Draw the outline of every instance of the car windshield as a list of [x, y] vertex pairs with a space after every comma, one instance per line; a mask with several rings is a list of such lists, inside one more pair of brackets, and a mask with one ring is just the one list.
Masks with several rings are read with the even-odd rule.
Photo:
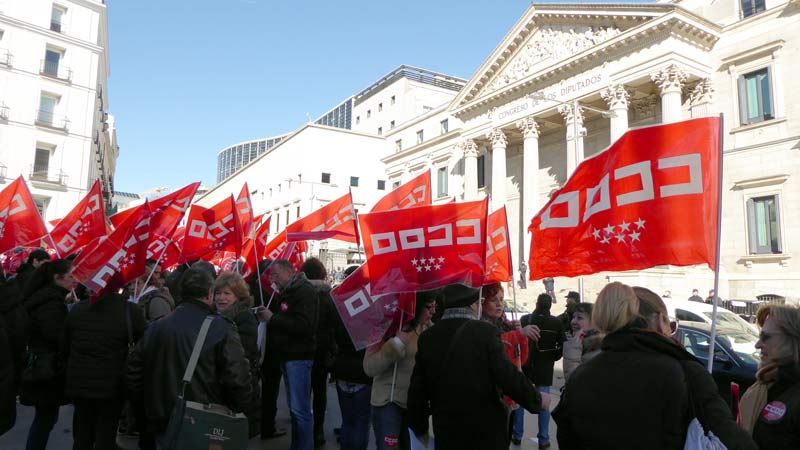
[[742, 332], [736, 329], [721, 327], [718, 331], [717, 338], [725, 344], [742, 360], [747, 364], [756, 365], [760, 364], [760, 357], [755, 346], [758, 337], [748, 332]]
[[[754, 338], [754, 342], [759, 338], [757, 333], [750, 324], [734, 313], [726, 311], [717, 311], [717, 323], [720, 328], [724, 328], [732, 330], [736, 332], [749, 335]], [[712, 311], [702, 313], [711, 320], [712, 316]]]

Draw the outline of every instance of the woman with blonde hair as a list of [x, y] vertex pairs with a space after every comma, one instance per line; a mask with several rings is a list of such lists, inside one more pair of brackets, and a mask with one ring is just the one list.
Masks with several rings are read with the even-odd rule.
[[796, 307], [765, 305], [757, 312], [757, 322], [761, 330], [756, 347], [761, 350], [761, 366], [757, 373], [757, 381], [745, 392], [740, 403], [742, 418], [742, 427], [751, 434], [761, 450], [800, 448], [800, 310]]

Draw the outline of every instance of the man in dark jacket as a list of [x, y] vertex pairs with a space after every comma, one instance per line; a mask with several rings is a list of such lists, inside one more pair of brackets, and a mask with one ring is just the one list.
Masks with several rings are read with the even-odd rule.
[[502, 399], [503, 393], [534, 414], [549, 406], [549, 398], [543, 399], [535, 387], [506, 357], [499, 329], [491, 324], [477, 320], [479, 291], [462, 285], [448, 285], [444, 290], [446, 310], [439, 322], [420, 336], [415, 368], [412, 374], [408, 396], [408, 418], [410, 427], [423, 441], [427, 441], [429, 418], [432, 414], [436, 448], [440, 450], [462, 449], [505, 450], [509, 447], [508, 425], [509, 411]]
[[28, 256], [26, 262], [21, 265], [13, 276], [9, 277], [9, 281], [16, 284], [20, 292], [23, 291], [29, 279], [35, 270], [45, 262], [51, 259], [50, 255], [43, 249], [40, 248], [32, 251]]
[[[529, 341], [529, 357], [523, 368], [525, 373], [543, 395], [548, 395], [553, 379], [554, 363], [562, 357], [565, 334], [561, 320], [551, 315], [552, 297], [546, 293], [538, 295], [535, 311], [531, 314], [521, 316], [521, 327], [532, 324], [539, 327], [541, 335], [538, 341]], [[545, 409], [538, 415], [538, 430], [537, 437], [540, 450], [550, 448], [549, 424], [550, 420], [549, 410]], [[523, 412], [517, 410], [515, 417], [516, 422], [515, 426], [522, 434], [523, 422]]]
[[310, 394], [311, 390], [311, 372], [315, 350], [315, 336], [319, 312], [317, 292], [302, 273], [297, 273], [291, 263], [286, 260], [276, 260], [269, 267], [272, 281], [280, 291], [274, 300], [278, 305], [277, 313], [262, 307], [260, 311], [267, 324], [268, 352], [272, 352], [278, 356], [283, 372], [292, 424], [292, 450], [307, 450], [313, 448], [313, 423]]
[[243, 411], [259, 393], [253, 392], [249, 365], [234, 324], [229, 320], [213, 313], [213, 278], [203, 270], [189, 269], [183, 275], [180, 285], [182, 301], [173, 313], [150, 325], [129, 359], [126, 380], [127, 387], [132, 396], [143, 399], [149, 428], [157, 434], [157, 441], [165, 430], [177, 396], [181, 391], [183, 375], [203, 321], [210, 315], [216, 315], [211, 324], [191, 382], [186, 389], [186, 400], [202, 403], [213, 403], [225, 405], [235, 411]]

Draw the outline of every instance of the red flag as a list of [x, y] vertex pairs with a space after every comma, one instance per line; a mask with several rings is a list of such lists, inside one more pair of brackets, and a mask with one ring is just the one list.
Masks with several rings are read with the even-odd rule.
[[47, 230], [29, 190], [21, 176], [0, 192], [0, 254], [15, 247], [33, 243], [47, 235]]
[[245, 259], [242, 276], [247, 277], [257, 270], [257, 265], [264, 257], [264, 253], [267, 246], [271, 223], [271, 217], [268, 217], [266, 221], [258, 228], [254, 235], [254, 239], [248, 239], [245, 243], [242, 250], [242, 255]]
[[474, 287], [480, 287], [483, 280], [486, 244], [487, 200], [471, 202], [452, 203], [414, 208], [413, 214], [403, 210], [372, 213], [360, 215], [360, 224], [363, 235], [372, 294], [428, 290], [454, 283], [460, 283]]
[[[403, 305], [411, 305], [412, 311], [415, 296], [414, 292], [378, 295], [371, 291], [371, 286], [364, 273], [365, 266], [363, 265], [357, 269], [340, 284], [331, 291], [331, 297], [356, 349], [359, 350], [381, 341], [385, 336], [395, 333], [399, 326], [399, 311]], [[413, 311], [410, 317], [406, 316], [404, 322], [413, 318]]]
[[426, 171], [408, 182], [398, 187], [379, 200], [373, 207], [371, 212], [375, 212], [402, 209], [419, 206], [427, 206], [431, 204], [431, 189], [430, 172]]
[[[199, 182], [195, 182], [178, 190], [149, 202], [149, 207], [152, 213], [153, 217], [151, 229], [153, 235], [170, 236], [190, 205], [193, 198], [200, 184]], [[140, 206], [125, 210], [114, 215], [109, 219], [114, 227], [117, 227], [133, 214]]]
[[232, 195], [210, 208], [205, 208], [195, 204], [190, 208], [182, 250], [183, 256], [186, 260], [193, 260], [214, 252], [228, 250], [238, 254], [241, 252], [241, 233], [234, 200]]
[[683, 265], [708, 263], [714, 270], [717, 232], [718, 192], [720, 159], [719, 118], [704, 118], [629, 131], [607, 150], [581, 163], [567, 182], [532, 220], [529, 230], [532, 234], [530, 273], [531, 280], [555, 276], [576, 276], [604, 271], [635, 270], [664, 264]]
[[351, 192], [342, 197], [329, 203], [325, 206], [298, 220], [286, 227], [287, 241], [321, 240], [332, 238], [357, 244], [358, 237], [353, 204]]
[[[278, 236], [268, 243], [264, 252], [264, 257], [272, 261], [284, 259], [290, 262], [297, 271], [299, 271], [304, 261], [304, 254], [308, 249], [306, 241], [292, 242], [287, 242], [285, 239], [286, 233], [284, 229]], [[263, 286], [269, 286], [271, 282], [270, 278], [269, 271], [265, 271], [261, 276], [260, 281]]]
[[140, 208], [108, 236], [98, 238], [88, 244], [81, 252], [74, 262], [73, 276], [93, 292], [92, 301], [102, 296], [105, 291], [119, 289], [130, 281], [144, 274], [147, 246], [149, 235], [151, 214], [148, 201]]
[[[180, 259], [181, 253], [179, 244], [175, 241], [175, 237], [169, 238], [160, 235], [156, 235], [149, 240], [147, 248], [146, 259], [157, 261], [162, 266], [162, 270], [170, 267], [178, 263]], [[183, 232], [184, 228], [180, 228], [175, 232], [179, 231]]]
[[507, 282], [512, 281], [512, 274], [513, 267], [512, 263], [511, 250], [508, 244], [508, 238], [509, 234], [508, 230], [506, 208], [504, 206], [488, 216], [487, 221], [486, 252], [485, 273], [484, 284], [488, 284], [496, 282]]
[[106, 221], [103, 199], [99, 180], [97, 180], [87, 194], [55, 227], [51, 232], [52, 239], [60, 255], [66, 256], [72, 253], [92, 240], [99, 237], [107, 235], [109, 231]]
[[236, 200], [236, 209], [241, 228], [241, 232], [243, 236], [243, 241], [247, 239], [252, 239], [251, 232], [254, 225], [254, 220], [251, 201], [247, 183], [245, 183], [242, 188], [239, 195]]

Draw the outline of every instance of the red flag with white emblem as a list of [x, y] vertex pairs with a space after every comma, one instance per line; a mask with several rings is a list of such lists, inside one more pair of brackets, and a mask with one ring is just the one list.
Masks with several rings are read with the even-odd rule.
[[[200, 184], [198, 181], [171, 193], [153, 200], [149, 202], [149, 208], [153, 215], [152, 226], [152, 235], [170, 236], [182, 218], [189, 207], [194, 196]], [[109, 219], [114, 227], [118, 227], [131, 215], [135, 213], [141, 206], [128, 209], [120, 212], [110, 217]]]
[[379, 200], [373, 207], [371, 212], [385, 211], [403, 209], [420, 206], [427, 206], [431, 204], [431, 189], [430, 172], [426, 171], [408, 182], [398, 187]]
[[257, 265], [264, 257], [264, 253], [267, 246], [271, 223], [271, 217], [268, 217], [266, 221], [257, 229], [254, 235], [254, 239], [248, 239], [243, 246], [242, 253], [245, 259], [242, 275], [247, 277], [257, 270]]
[[184, 259], [191, 260], [225, 250], [240, 254], [241, 250], [241, 232], [234, 199], [230, 196], [210, 208], [205, 208], [195, 204], [190, 208], [182, 250]]
[[298, 220], [286, 227], [286, 241], [322, 240], [331, 238], [354, 243], [358, 242], [358, 234], [351, 192], [329, 203], [325, 206]]
[[106, 236], [109, 232], [105, 214], [103, 199], [99, 180], [97, 180], [84, 198], [62, 219], [58, 223], [51, 232], [52, 240], [60, 255], [64, 256], [69, 255], [95, 238]]
[[668, 264], [679, 266], [706, 263], [714, 269], [717, 234], [718, 192], [720, 157], [719, 118], [703, 118], [629, 131], [605, 151], [582, 162], [567, 182], [532, 220], [529, 230], [532, 234], [530, 257], [530, 280], [559, 276], [576, 276], [605, 271], [633, 270]]
[[47, 235], [47, 230], [29, 190], [21, 176], [0, 192], [0, 254], [15, 247], [33, 243], [38, 246], [38, 240]]
[[379, 212], [361, 215], [359, 219], [364, 241], [371, 291], [374, 295], [395, 292], [408, 292], [434, 289], [454, 283], [459, 283], [474, 287], [481, 287], [485, 268], [486, 242], [487, 200], [473, 202], [453, 203], [413, 208], [413, 214], [403, 210]]
[[508, 229], [506, 209], [504, 206], [488, 216], [487, 221], [486, 252], [486, 267], [484, 284], [488, 284], [496, 282], [508, 282], [512, 281], [512, 267], [513, 269], [510, 247], [508, 244]]
[[149, 238], [151, 214], [148, 201], [140, 208], [108, 236], [100, 237], [87, 244], [74, 261], [73, 275], [76, 279], [93, 292], [92, 302], [101, 297], [104, 292], [117, 290], [130, 281], [144, 274], [147, 248]]
[[252, 239], [251, 233], [254, 226], [254, 221], [251, 198], [247, 183], [245, 183], [242, 188], [235, 202], [237, 214], [241, 228], [241, 232], [243, 237], [242, 240]]

